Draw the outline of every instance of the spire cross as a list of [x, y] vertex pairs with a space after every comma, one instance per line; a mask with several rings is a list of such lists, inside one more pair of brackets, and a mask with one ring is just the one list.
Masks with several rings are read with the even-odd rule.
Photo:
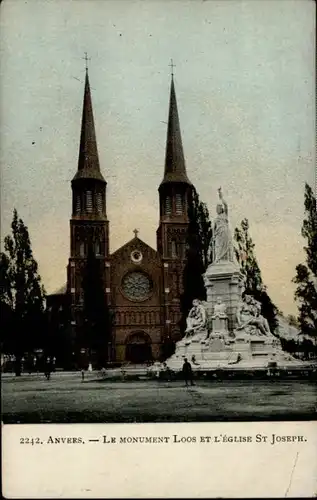
[[174, 72], [173, 71], [174, 67], [175, 67], [177, 66], [173, 63], [173, 59], [171, 59], [171, 61], [169, 65], [171, 68], [171, 74], [172, 78], [174, 76]]
[[88, 69], [88, 61], [92, 60], [90, 59], [92, 58], [88, 58], [87, 53], [88, 52], [83, 53], [85, 54], [85, 57], [81, 58], [84, 59], [86, 64], [85, 66], [86, 72]]
[[134, 228], [133, 232], [135, 236], [136, 239], [138, 236], [139, 230], [135, 229]]

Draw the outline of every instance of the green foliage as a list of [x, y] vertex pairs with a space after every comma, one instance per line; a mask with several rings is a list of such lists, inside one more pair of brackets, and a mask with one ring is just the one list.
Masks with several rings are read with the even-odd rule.
[[307, 360], [316, 357], [317, 353], [317, 346], [313, 345], [312, 341], [306, 338], [300, 340], [290, 339], [286, 339], [281, 337], [280, 339], [282, 348], [285, 351], [290, 353], [296, 358]]
[[299, 325], [297, 319], [294, 315], [290, 314], [287, 316], [287, 320], [289, 324], [290, 325], [296, 327], [300, 326]]
[[304, 202], [306, 217], [303, 222], [302, 231], [302, 235], [307, 241], [307, 246], [304, 247], [306, 254], [306, 262], [308, 267], [316, 279], [317, 275], [317, 211], [316, 198], [311, 187], [307, 183], [305, 186], [305, 200]]
[[299, 305], [299, 312], [298, 321], [301, 329], [301, 333], [309, 335], [316, 338], [317, 336], [317, 222], [316, 199], [310, 186], [306, 183], [305, 188], [305, 198], [304, 202], [305, 212], [305, 218], [302, 227], [302, 236], [307, 240], [307, 244], [304, 248], [306, 255], [306, 263], [297, 265], [296, 270], [296, 275], [293, 281], [297, 286], [295, 293], [295, 299]]
[[249, 290], [256, 290], [262, 287], [263, 284], [260, 270], [254, 251], [255, 244], [253, 242], [249, 234], [249, 223], [246, 218], [241, 221], [241, 228], [235, 228], [234, 238], [236, 243], [235, 254], [240, 267], [240, 269], [245, 278], [245, 288]]
[[207, 206], [204, 202], [200, 201], [198, 193], [194, 189], [193, 194], [192, 202], [189, 208], [189, 219], [190, 221], [188, 239], [188, 244], [196, 248], [201, 260], [202, 266], [205, 271], [210, 263], [212, 254], [211, 250], [212, 232], [212, 226]]
[[98, 357], [98, 363], [101, 367], [107, 360], [107, 353], [108, 343], [111, 338], [111, 330], [112, 316], [107, 303], [104, 284], [104, 277], [102, 267], [102, 261], [96, 257], [91, 244], [88, 250], [86, 265], [83, 277], [82, 285], [84, 294], [84, 305], [83, 309], [84, 323], [84, 347], [88, 348], [90, 352], [95, 351]]
[[28, 229], [14, 209], [11, 227], [12, 235], [5, 236], [4, 245], [5, 250], [0, 257], [0, 296], [1, 308], [5, 313], [6, 320], [2, 334], [3, 349], [18, 356], [22, 355], [25, 350], [31, 350], [37, 347], [41, 347], [44, 342], [43, 332], [44, 320], [44, 310], [45, 290], [41, 283], [41, 278], [38, 272], [38, 266], [33, 256]]
[[192, 306], [193, 299], [197, 298], [202, 300], [206, 300], [206, 292], [204, 284], [203, 276], [210, 262], [211, 254], [212, 226], [206, 204], [200, 201], [198, 193], [193, 190], [188, 212], [189, 220], [189, 224], [187, 236], [186, 261], [183, 273], [183, 293], [181, 299], [182, 316], [181, 325], [182, 332], [185, 328], [187, 314]]
[[272, 334], [276, 331], [278, 324], [277, 316], [278, 310], [271, 300], [267, 293], [266, 288], [263, 284], [261, 273], [254, 251], [255, 246], [249, 233], [249, 222], [246, 218], [241, 221], [240, 227], [235, 229], [234, 237], [236, 245], [235, 246], [235, 254], [240, 267], [241, 272], [244, 276], [245, 280], [245, 289], [246, 293], [250, 294], [262, 304], [262, 314], [268, 321]]

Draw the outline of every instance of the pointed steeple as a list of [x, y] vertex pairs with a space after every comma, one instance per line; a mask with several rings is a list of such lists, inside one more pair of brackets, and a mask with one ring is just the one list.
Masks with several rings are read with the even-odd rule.
[[96, 138], [93, 113], [91, 95], [88, 73], [88, 69], [86, 66], [85, 86], [83, 103], [83, 107], [81, 129], [80, 145], [79, 149], [78, 168], [77, 172], [72, 180], [91, 178], [105, 182], [105, 181], [100, 171], [98, 152]]
[[187, 176], [180, 128], [176, 97], [173, 74], [172, 72], [171, 79], [170, 100], [169, 107], [169, 111], [166, 146], [165, 165], [164, 177], [161, 185], [172, 182], [179, 182], [192, 185]]

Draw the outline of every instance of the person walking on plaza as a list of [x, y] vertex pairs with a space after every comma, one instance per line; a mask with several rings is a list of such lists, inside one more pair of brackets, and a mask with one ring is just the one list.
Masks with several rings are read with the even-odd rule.
[[45, 376], [47, 380], [50, 380], [51, 372], [52, 368], [51, 359], [50, 357], [47, 357], [45, 365]]
[[189, 381], [191, 386], [194, 386], [192, 369], [190, 362], [189, 363], [186, 357], [184, 360], [183, 368], [182, 369], [183, 375], [185, 382], [186, 387], [188, 387], [188, 383]]
[[169, 367], [168, 367], [166, 362], [164, 362], [163, 365], [164, 373], [163, 371], [164, 379], [167, 381], [171, 381], [172, 379], [171, 375], [171, 371]]

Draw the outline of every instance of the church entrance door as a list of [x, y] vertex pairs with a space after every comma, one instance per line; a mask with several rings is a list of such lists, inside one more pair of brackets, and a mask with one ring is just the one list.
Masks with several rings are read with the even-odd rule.
[[145, 363], [152, 360], [152, 355], [151, 340], [149, 336], [144, 332], [138, 332], [129, 336], [126, 343], [126, 354], [125, 352], [126, 361], [129, 361], [133, 363]]

